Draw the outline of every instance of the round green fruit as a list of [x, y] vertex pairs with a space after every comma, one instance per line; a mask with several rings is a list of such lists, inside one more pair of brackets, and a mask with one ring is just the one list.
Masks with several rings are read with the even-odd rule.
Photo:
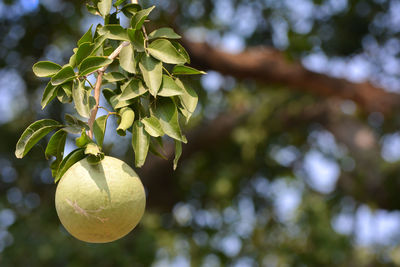
[[59, 182], [56, 192], [55, 201], [57, 213], [61, 222], [68, 232], [79, 240], [92, 243], [104, 243], [114, 241], [128, 234], [138, 223], [142, 217], [145, 209], [145, 192], [142, 184], [137, 174], [127, 164], [120, 160], [115, 158], [106, 156], [99, 164], [90, 164], [86, 158], [76, 163], [68, 169]]

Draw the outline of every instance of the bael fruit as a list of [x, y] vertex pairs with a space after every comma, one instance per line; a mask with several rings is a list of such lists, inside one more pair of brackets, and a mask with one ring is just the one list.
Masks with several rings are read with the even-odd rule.
[[95, 243], [105, 243], [117, 240], [128, 234], [138, 223], [142, 217], [145, 209], [145, 194], [143, 186], [138, 176], [133, 169], [121, 160], [111, 157], [106, 156], [102, 161], [97, 164], [90, 164], [86, 158], [81, 160], [68, 169], [61, 179], [57, 187], [55, 201], [57, 213], [61, 222], [68, 232], [76, 238], [86, 242]]

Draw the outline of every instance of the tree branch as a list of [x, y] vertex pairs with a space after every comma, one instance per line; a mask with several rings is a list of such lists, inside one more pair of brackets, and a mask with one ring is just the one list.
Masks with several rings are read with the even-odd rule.
[[[91, 115], [88, 121], [88, 126], [89, 124], [90, 129], [88, 134], [91, 139], [93, 139], [93, 125], [96, 118], [99, 106], [100, 94], [100, 90], [104, 73], [109, 65], [107, 65], [87, 75], [88, 76], [95, 72], [99, 73], [98, 74], [94, 91], [94, 96], [96, 101], [96, 105], [94, 107], [91, 111]], [[114, 50], [112, 54], [110, 54], [108, 58], [112, 60], [113, 60], [118, 56], [122, 49], [130, 44], [130, 42], [126, 41], [124, 41]]]
[[192, 58], [192, 64], [202, 69], [210, 69], [215, 70], [223, 74], [230, 75], [240, 79], [253, 79], [261, 82], [281, 84], [293, 89], [308, 92], [318, 96], [329, 97], [333, 97], [352, 100], [366, 111], [371, 112], [376, 111], [388, 114], [400, 105], [400, 95], [388, 92], [381, 88], [375, 87], [369, 83], [353, 83], [343, 79], [331, 77], [327, 75], [314, 72], [307, 70], [298, 62], [289, 62], [282, 52], [266, 47], [256, 47], [250, 48], [239, 54], [231, 54], [210, 46], [204, 43], [197, 43], [191, 42], [187, 40], [182, 40]]

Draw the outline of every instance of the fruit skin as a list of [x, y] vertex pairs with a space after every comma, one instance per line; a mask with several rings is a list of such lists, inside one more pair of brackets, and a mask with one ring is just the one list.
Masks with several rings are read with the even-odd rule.
[[138, 223], [142, 217], [145, 209], [145, 192], [142, 184], [137, 174], [127, 164], [120, 160], [112, 157], [107, 156], [99, 163], [94, 165], [89, 163], [86, 158], [81, 160], [70, 167], [60, 180], [56, 190], [55, 201], [57, 213], [61, 222], [68, 232], [79, 240], [92, 243], [104, 243], [114, 241], [128, 234]]

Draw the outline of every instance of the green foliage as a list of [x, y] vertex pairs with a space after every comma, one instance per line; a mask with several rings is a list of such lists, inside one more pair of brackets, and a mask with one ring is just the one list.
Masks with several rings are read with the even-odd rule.
[[170, 64], [183, 64], [187, 62], [185, 55], [181, 52], [177, 50], [175, 46], [169, 41], [164, 39], [159, 39], [154, 41], [149, 45], [148, 50], [152, 56], [161, 61]]
[[150, 137], [144, 129], [144, 127], [143, 123], [139, 121], [135, 121], [133, 125], [132, 134], [132, 144], [135, 155], [135, 164], [138, 168], [139, 167], [143, 166], [147, 156], [149, 147]]
[[156, 97], [162, 81], [162, 62], [159, 61], [155, 59], [149, 55], [143, 55], [140, 62], [139, 63], [139, 67], [142, 72], [144, 81], [148, 87], [151, 94], [155, 97]]
[[83, 148], [77, 148], [65, 157], [60, 164], [55, 177], [55, 183], [59, 181], [66, 171], [73, 165], [77, 162], [86, 157], [84, 151], [86, 150]]
[[[119, 123], [116, 132], [123, 137], [127, 131], [132, 132], [132, 145], [135, 155], [135, 166], [140, 167], [144, 164], [149, 151], [163, 157], [154, 143], [162, 144], [160, 137], [166, 135], [174, 139], [176, 150], [173, 168], [175, 169], [182, 150], [181, 142], [187, 142], [179, 123], [179, 117], [183, 115], [188, 121], [197, 104], [197, 94], [189, 87], [181, 82], [176, 75], [199, 74], [205, 73], [183, 65], [190, 62], [188, 54], [180, 44], [172, 40], [182, 38], [170, 28], [155, 29], [148, 37], [146, 34], [145, 23], [154, 6], [143, 10], [138, 4], [128, 4], [124, 5], [125, 1], [117, 1], [113, 4], [111, 0], [100, 0], [87, 5], [88, 11], [93, 14], [101, 16], [104, 20], [104, 26], [98, 24], [93, 37], [92, 32], [93, 24], [77, 42], [78, 47], [73, 49], [74, 54], [70, 57], [69, 64], [62, 66], [49, 61], [38, 62], [32, 68], [37, 77], [50, 77], [51, 79], [44, 91], [41, 103], [43, 109], [56, 97], [63, 104], [72, 102], [79, 116], [89, 119], [88, 124], [71, 115], [65, 115], [66, 126], [52, 120], [41, 120], [28, 127], [17, 143], [16, 156], [21, 159], [37, 142], [51, 131], [60, 128], [50, 139], [45, 152], [46, 157], [54, 156], [55, 160], [51, 163], [51, 170], [56, 182], [60, 179], [67, 169], [82, 158], [88, 157], [89, 162], [96, 164], [104, 158], [102, 150], [107, 120], [110, 115], [117, 115]], [[100, 90], [101, 83], [108, 84], [110, 88], [103, 89], [104, 96], [114, 110], [103, 116], [95, 118], [99, 104], [92, 94], [92, 90]], [[81, 135], [75, 139], [77, 148], [63, 159], [64, 149], [68, 133]], [[110, 14], [113, 5], [130, 19], [130, 28], [121, 27], [117, 13]], [[87, 76], [97, 74], [96, 88], [88, 81]], [[179, 66], [164, 66], [164, 64], [179, 64]], [[111, 72], [104, 73], [107, 68], [113, 68]], [[173, 68], [172, 75], [166, 68]]]
[[60, 123], [56, 121], [48, 119], [44, 119], [35, 122], [30, 125], [22, 134], [20, 138], [17, 143], [16, 148], [15, 154], [17, 158], [21, 158], [25, 156], [33, 146], [45, 136], [53, 130], [54, 130], [63, 126]]
[[57, 72], [61, 70], [62, 67], [59, 65], [55, 63], [48, 61], [42, 61], [33, 65], [33, 71], [37, 77], [50, 77], [54, 76]]
[[164, 28], [156, 29], [148, 35], [149, 40], [160, 38], [175, 39], [180, 39], [181, 37], [181, 36], [174, 32], [175, 31], [171, 28], [166, 27]]

